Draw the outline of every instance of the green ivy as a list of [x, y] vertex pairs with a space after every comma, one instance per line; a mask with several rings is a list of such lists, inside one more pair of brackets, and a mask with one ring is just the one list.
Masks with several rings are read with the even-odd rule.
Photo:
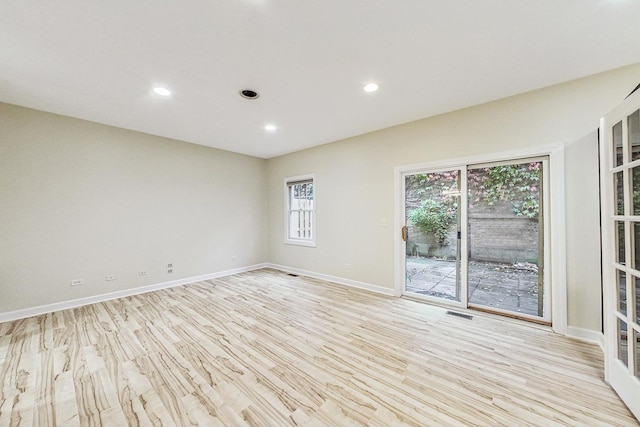
[[484, 202], [491, 206], [499, 201], [511, 202], [513, 211], [516, 216], [532, 218], [537, 218], [539, 214], [539, 189], [541, 173], [538, 162], [513, 165], [508, 165], [477, 169], [468, 171], [469, 189], [474, 202]]
[[[541, 176], [540, 161], [520, 164], [470, 169], [467, 174], [470, 204], [481, 203], [491, 206], [499, 202], [510, 202], [514, 213], [517, 217], [537, 218], [540, 210], [540, 192]], [[431, 174], [418, 174], [408, 177], [407, 186], [414, 188], [416, 195], [432, 195], [437, 198], [442, 199], [438, 194], [444, 190], [457, 187], [456, 183], [458, 178], [456, 173], [433, 173]]]
[[423, 232], [434, 236], [437, 242], [441, 245], [447, 244], [448, 238], [448, 231], [450, 227], [454, 222], [456, 217], [454, 213], [440, 202], [432, 199], [427, 199], [422, 202], [419, 207], [413, 210], [410, 214], [409, 218], [418, 229]]

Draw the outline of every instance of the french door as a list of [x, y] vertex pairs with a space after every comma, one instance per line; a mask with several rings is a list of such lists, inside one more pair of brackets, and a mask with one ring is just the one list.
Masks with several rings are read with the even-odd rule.
[[604, 274], [603, 279], [605, 350], [605, 377], [638, 419], [640, 419], [640, 92], [636, 92], [625, 100], [621, 105], [601, 120], [600, 132], [601, 142], [601, 163], [602, 195], [601, 199], [603, 255]]
[[410, 171], [403, 174], [403, 226], [404, 281], [403, 294], [447, 304], [503, 314], [543, 323], [551, 323], [549, 281], [545, 267], [548, 263], [545, 238], [547, 232], [546, 217], [547, 157], [539, 157], [481, 164], [464, 165], [452, 168]]

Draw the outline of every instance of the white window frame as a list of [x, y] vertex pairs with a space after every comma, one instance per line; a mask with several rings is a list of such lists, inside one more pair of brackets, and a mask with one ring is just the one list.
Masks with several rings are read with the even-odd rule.
[[[317, 182], [315, 174], [307, 174], [298, 176], [288, 177], [284, 179], [284, 243], [286, 244], [311, 247], [316, 247], [316, 232], [317, 190]], [[289, 236], [290, 226], [290, 185], [297, 182], [312, 180], [313, 188], [313, 208], [311, 211], [311, 238], [297, 238]]]

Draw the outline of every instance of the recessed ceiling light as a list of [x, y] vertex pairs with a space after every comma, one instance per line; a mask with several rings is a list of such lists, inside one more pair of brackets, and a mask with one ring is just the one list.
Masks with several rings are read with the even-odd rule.
[[256, 91], [249, 89], [245, 89], [240, 91], [240, 94], [243, 98], [248, 99], [256, 99], [259, 97], [259, 93]]
[[272, 124], [268, 124], [264, 126], [264, 128], [266, 131], [273, 132], [277, 130], [277, 126], [276, 126]]
[[167, 97], [171, 95], [171, 91], [164, 87], [158, 86], [153, 88], [154, 93], [155, 93], [158, 95], [165, 97]]
[[364, 91], [367, 92], [374, 92], [378, 90], [379, 86], [378, 84], [374, 83], [370, 83], [364, 86]]

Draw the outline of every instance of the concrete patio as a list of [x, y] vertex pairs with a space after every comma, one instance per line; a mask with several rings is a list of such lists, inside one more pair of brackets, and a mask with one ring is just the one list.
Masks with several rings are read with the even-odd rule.
[[[535, 265], [529, 264], [515, 265], [470, 261], [468, 275], [469, 283], [469, 303], [536, 316], [538, 316], [538, 273]], [[417, 257], [407, 257], [406, 265], [407, 269], [406, 290], [413, 293], [448, 299], [456, 300], [456, 263], [451, 261]]]

